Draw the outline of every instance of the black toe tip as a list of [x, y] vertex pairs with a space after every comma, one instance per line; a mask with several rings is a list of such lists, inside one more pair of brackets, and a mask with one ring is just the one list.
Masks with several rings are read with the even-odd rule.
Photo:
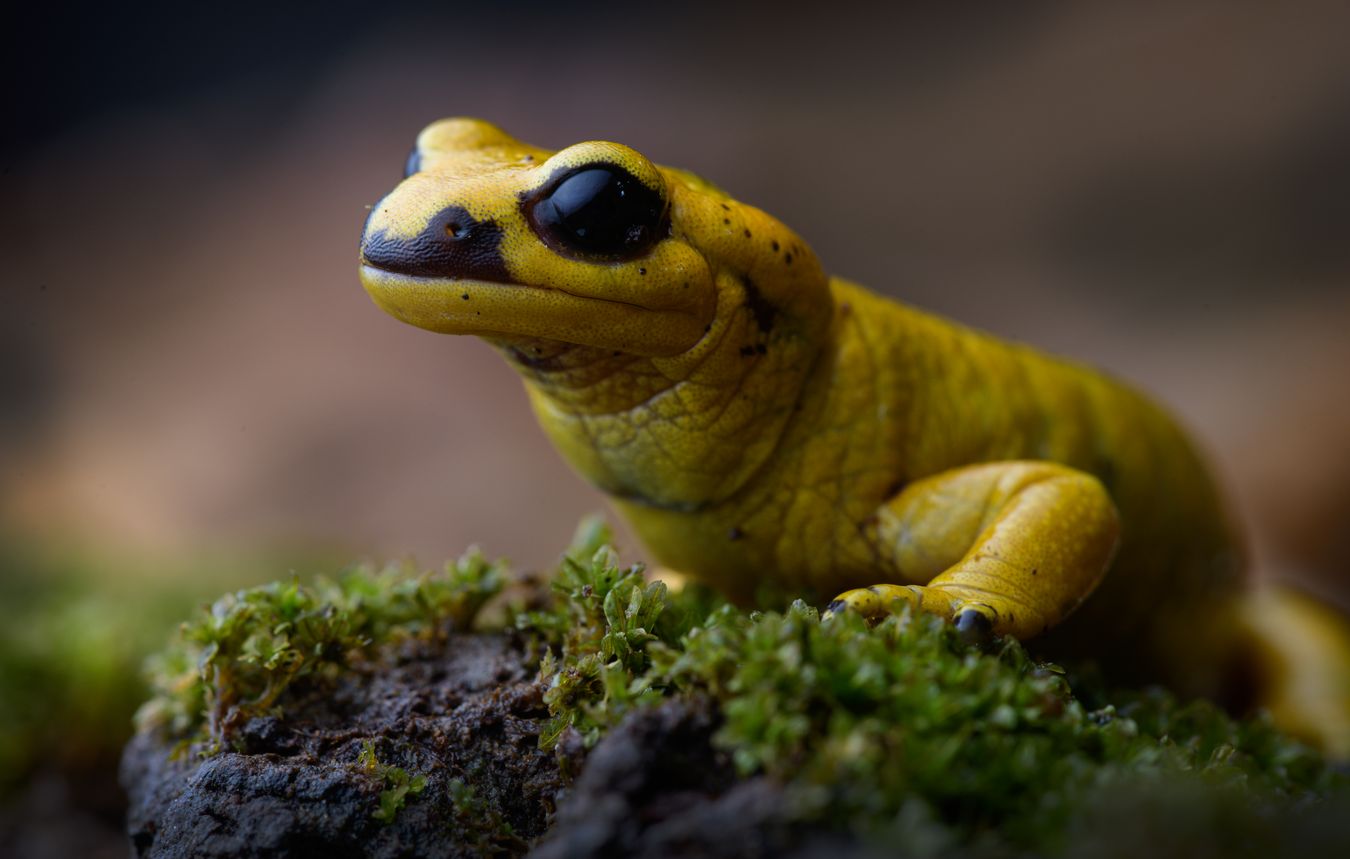
[[976, 610], [968, 609], [961, 612], [955, 619], [955, 628], [962, 641], [972, 645], [984, 645], [993, 640], [993, 624], [989, 617]]
[[837, 613], [848, 607], [847, 603], [841, 599], [835, 599], [828, 604], [825, 608], [825, 614], [831, 614]]

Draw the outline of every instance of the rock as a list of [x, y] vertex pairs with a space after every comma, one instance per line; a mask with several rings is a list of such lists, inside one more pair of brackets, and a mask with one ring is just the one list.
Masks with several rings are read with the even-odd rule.
[[718, 720], [708, 701], [673, 699], [660, 706], [632, 713], [593, 748], [574, 785], [561, 802], [554, 826], [531, 855], [533, 859], [569, 859], [587, 857], [835, 857], [857, 851], [847, 839], [793, 822], [781, 787], [767, 778], [739, 779], [726, 756], [716, 751], [711, 742]]
[[[204, 759], [190, 751], [175, 757], [173, 745], [149, 733], [135, 737], [124, 753], [120, 777], [130, 799], [128, 830], [136, 856], [149, 857], [300, 856], [456, 856], [498, 851], [522, 852], [525, 840], [543, 833], [562, 783], [554, 753], [538, 750], [537, 724], [546, 714], [535, 678], [535, 664], [509, 636], [454, 636], [443, 647], [408, 646], [388, 663], [355, 666], [326, 689], [297, 690], [283, 699], [283, 715], [251, 720], [238, 731], [234, 749]], [[389, 824], [374, 817], [387, 781], [361, 763], [361, 753], [369, 742], [381, 763], [427, 779], [421, 792], [408, 796]], [[490, 813], [473, 815], [455, 806], [455, 779], [470, 785]], [[519, 839], [504, 832], [504, 821]]]
[[[152, 859], [175, 857], [355, 857], [520, 855], [534, 845], [537, 859], [590, 856], [832, 856], [849, 851], [840, 838], [792, 824], [780, 787], [766, 778], [739, 779], [730, 762], [711, 742], [719, 721], [713, 705], [702, 699], [676, 699], [630, 714], [588, 753], [576, 731], [565, 732], [559, 754], [538, 749], [538, 729], [547, 715], [532, 659], [521, 642], [508, 635], [453, 636], [444, 646], [410, 645], [384, 663], [355, 666], [327, 688], [287, 693], [280, 714], [249, 720], [231, 737], [234, 748], [206, 758], [191, 750], [175, 755], [173, 744], [150, 732], [137, 735], [124, 752], [120, 777], [130, 800], [128, 829], [135, 855]], [[389, 824], [374, 817], [387, 782], [363, 765], [360, 754], [369, 742], [380, 764], [427, 778], [422, 792], [408, 796]], [[454, 779], [471, 786], [480, 803], [469, 809], [456, 805]], [[579, 774], [569, 788], [562, 770]]]

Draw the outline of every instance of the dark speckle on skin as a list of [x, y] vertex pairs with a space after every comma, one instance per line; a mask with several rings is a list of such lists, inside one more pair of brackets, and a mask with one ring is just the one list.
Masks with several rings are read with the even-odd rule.
[[461, 295], [462, 300], [470, 300], [470, 295], [467, 293], [465, 293]]
[[754, 346], [741, 346], [738, 353], [743, 357], [748, 357], [754, 355], [756, 351]]
[[743, 281], [746, 297], [745, 304], [753, 316], [756, 324], [760, 331], [766, 334], [770, 332], [776, 317], [777, 309], [774, 305], [765, 299], [760, 291], [747, 276]]
[[738, 541], [744, 537], [744, 532], [738, 527], [733, 527], [728, 530], [727, 536], [730, 541]]
[[552, 372], [561, 368], [560, 361], [563, 357], [559, 355], [543, 356], [540, 347], [533, 347], [526, 349], [511, 347], [509, 351], [510, 360], [519, 365], [542, 372]]
[[780, 249], [780, 243], [776, 240], [771, 241], [771, 246], [774, 252], [778, 252]]
[[1117, 483], [1117, 476], [1115, 464], [1110, 458], [1103, 456], [1098, 462], [1092, 473], [1096, 475], [1103, 485], [1109, 494], [1115, 490]]
[[744, 236], [747, 238], [751, 238], [752, 234], [750, 230], [747, 228], [745, 229], [744, 230]]
[[648, 272], [647, 271], [645, 267], [639, 267], [638, 271], [639, 275], [644, 275]]
[[729, 225], [730, 223], [730, 219], [728, 218], [724, 218], [723, 221], [724, 225]]
[[789, 253], [785, 255], [785, 262], [787, 265], [791, 265], [793, 258], [793, 254]]

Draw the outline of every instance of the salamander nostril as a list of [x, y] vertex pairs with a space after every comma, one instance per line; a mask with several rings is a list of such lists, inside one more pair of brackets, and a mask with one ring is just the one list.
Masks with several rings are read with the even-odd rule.
[[366, 234], [362, 247], [362, 255], [366, 264], [394, 273], [422, 276], [456, 278], [470, 278], [505, 283], [510, 281], [500, 249], [502, 230], [492, 219], [477, 220], [463, 206], [448, 206], [428, 218], [423, 228], [416, 236], [394, 237], [382, 230]]

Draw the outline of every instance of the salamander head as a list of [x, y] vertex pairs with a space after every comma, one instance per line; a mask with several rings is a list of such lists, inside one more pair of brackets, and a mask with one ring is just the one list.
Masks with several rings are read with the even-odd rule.
[[404, 181], [371, 210], [362, 240], [360, 274], [364, 286], [379, 307], [403, 321], [437, 332], [481, 335], [499, 341], [543, 339], [651, 357], [679, 355], [692, 349], [713, 329], [716, 315], [734, 310], [724, 298], [730, 288], [739, 289], [755, 302], [784, 304], [760, 311], [765, 319], [813, 294], [818, 305], [825, 280], [812, 253], [782, 224], [754, 208], [736, 203], [710, 184], [686, 172], [657, 166], [629, 147], [607, 142], [585, 142], [553, 153], [519, 142], [487, 123], [469, 118], [438, 121], [420, 132]]

